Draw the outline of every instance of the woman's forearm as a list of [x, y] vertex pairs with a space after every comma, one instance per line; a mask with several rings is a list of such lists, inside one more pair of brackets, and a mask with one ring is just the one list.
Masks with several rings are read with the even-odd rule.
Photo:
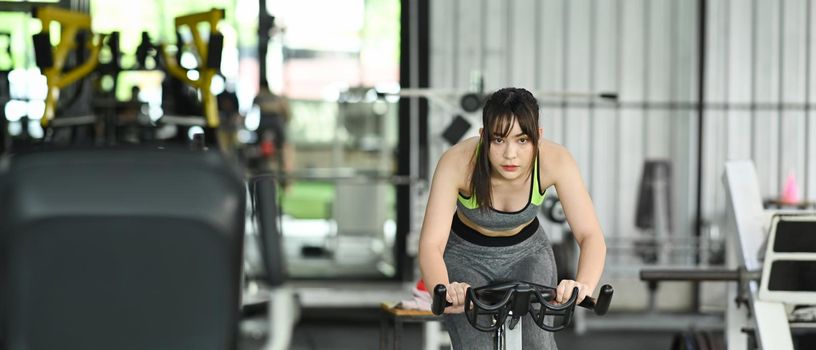
[[606, 247], [603, 235], [592, 235], [579, 243], [580, 249], [580, 255], [578, 263], [578, 269], [576, 277], [576, 281], [587, 285], [592, 291], [596, 288], [603, 272], [605, 261], [606, 251]]
[[449, 282], [446, 266], [442, 254], [435, 249], [423, 249], [421, 248], [419, 252], [419, 263], [423, 281], [429, 290], [438, 284], [448, 284]]

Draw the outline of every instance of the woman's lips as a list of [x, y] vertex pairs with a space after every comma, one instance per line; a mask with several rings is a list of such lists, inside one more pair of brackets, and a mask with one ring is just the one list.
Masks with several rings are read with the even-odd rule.
[[500, 167], [506, 171], [514, 171], [518, 169], [520, 167], [518, 166], [504, 165]]

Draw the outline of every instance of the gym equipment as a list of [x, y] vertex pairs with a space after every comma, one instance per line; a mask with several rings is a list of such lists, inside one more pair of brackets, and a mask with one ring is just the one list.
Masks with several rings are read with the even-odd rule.
[[[41, 69], [47, 80], [47, 92], [41, 124], [45, 129], [55, 116], [57, 99], [60, 90], [84, 77], [94, 70], [98, 63], [98, 58], [104, 35], [80, 35], [80, 33], [91, 33], [91, 19], [89, 15], [52, 6], [46, 6], [33, 9], [33, 16], [41, 21], [42, 25], [41, 32], [33, 36], [36, 60], [37, 66]], [[49, 31], [52, 21], [60, 24], [61, 39], [55, 48], [51, 48]], [[75, 50], [79, 53], [82, 63], [67, 72], [63, 71], [69, 58], [68, 55]], [[81, 37], [85, 36], [87, 41], [80, 42], [81, 46], [77, 45], [77, 36]], [[84, 58], [84, 49], [89, 49], [89, 54]]]
[[[389, 103], [383, 99], [384, 95], [372, 87], [351, 87], [340, 92], [338, 99], [337, 130], [334, 135], [339, 147], [344, 147], [335, 151], [353, 150], [365, 152], [382, 157], [385, 164], [376, 164], [387, 169], [387, 156], [391, 147], [387, 136], [390, 130], [388, 120], [392, 117], [389, 113]], [[344, 157], [341, 156], [332, 160], [336, 166], [344, 166]], [[345, 136], [337, 135], [344, 132]]]
[[[174, 18], [176, 30], [187, 29], [192, 33], [192, 50], [198, 57], [197, 78], [178, 65], [177, 60], [167, 59], [160, 62], [155, 45], [150, 42], [150, 37], [143, 32], [142, 41], [137, 49], [137, 63], [133, 69], [124, 69], [120, 63], [119, 33], [92, 34], [90, 15], [49, 6], [35, 9], [32, 14], [42, 22], [43, 31], [33, 36], [37, 64], [46, 76], [48, 84], [45, 112], [41, 121], [44, 128], [49, 128], [46, 138], [48, 143], [86, 143], [90, 136], [97, 136], [93, 143], [98, 144], [101, 140], [113, 145], [116, 140], [120, 108], [135, 108], [116, 101], [115, 96], [117, 77], [123, 71], [148, 68], [148, 58], [152, 58], [152, 68], [164, 65], [177, 85], [163, 87], [169, 95], [187, 88], [186, 84], [197, 90], [203, 103], [203, 112], [198, 107], [198, 97], [191, 91], [192, 99], [176, 102], [182, 115], [165, 115], [158, 121], [162, 124], [171, 124], [183, 127], [204, 126], [207, 144], [214, 145], [216, 136], [214, 129], [219, 126], [217, 103], [210, 89], [211, 82], [220, 67], [223, 37], [217, 30], [217, 24], [224, 16], [224, 11], [218, 9]], [[92, 96], [92, 85], [86, 77], [95, 72], [102, 76], [112, 78], [114, 83], [112, 88]], [[56, 47], [52, 48], [48, 28], [53, 21], [61, 24], [61, 38]], [[142, 125], [147, 131], [139, 134], [153, 140], [152, 125]], [[204, 21], [209, 25], [209, 34], [205, 35], [199, 32]], [[80, 82], [70, 87], [72, 92], [60, 94], [60, 90], [76, 82]], [[179, 38], [179, 58], [185, 47], [185, 42]], [[187, 140], [187, 135], [183, 130], [177, 134], [179, 140]], [[99, 55], [103, 47], [109, 48], [109, 55]], [[67, 102], [57, 107], [58, 96]], [[105, 62], [100, 62], [99, 56], [111, 58]], [[76, 61], [81, 63], [75, 68], [68, 69]], [[57, 113], [75, 116], [60, 118]], [[78, 110], [68, 111], [64, 106], [70, 106]], [[98, 126], [104, 126], [104, 134]], [[165, 107], [165, 112], [173, 109]]]
[[671, 171], [671, 162], [668, 160], [648, 160], [644, 162], [637, 203], [637, 214], [635, 220], [636, 227], [643, 229], [653, 230], [657, 231], [656, 235], [668, 234], [671, 226], [671, 200], [670, 185], [672, 180]]
[[[539, 328], [552, 332], [563, 330], [570, 324], [575, 308], [579, 288], [574, 288], [570, 298], [565, 304], [551, 304], [556, 295], [556, 288], [521, 281], [501, 282], [475, 288], [471, 287], [467, 289], [464, 310], [466, 318], [473, 327], [484, 332], [493, 332], [494, 349], [501, 350], [522, 349], [522, 318], [529, 313], [532, 319]], [[613, 293], [612, 285], [603, 285], [597, 300], [587, 296], [578, 306], [593, 310], [598, 315], [604, 315], [608, 310]], [[444, 308], [451, 305], [446, 299], [447, 291], [445, 285], [440, 284], [434, 287], [432, 310], [433, 314], [440, 315], [444, 312]]]
[[[332, 253], [334, 263], [341, 266], [373, 266], [384, 263], [394, 266], [393, 254], [386, 249], [384, 227], [388, 216], [386, 201], [387, 194], [391, 185], [383, 181], [368, 181], [364, 183], [352, 181], [335, 181], [335, 201], [331, 207], [331, 211], [337, 231], [336, 236], [329, 240], [328, 248]], [[364, 203], [365, 209], [360, 205]]]
[[725, 349], [725, 345], [721, 337], [706, 331], [686, 331], [678, 334], [672, 339], [671, 348], [673, 350], [716, 350]]
[[[489, 93], [484, 91], [478, 92], [463, 92], [457, 89], [446, 89], [410, 88], [408, 89], [401, 89], [396, 95], [407, 98], [414, 97], [419, 97], [426, 98], [431, 102], [453, 115], [463, 112], [467, 114], [471, 114], [479, 111]], [[548, 98], [569, 98], [598, 100], [612, 102], [617, 102], [618, 98], [617, 93], [609, 92], [590, 93], [580, 92], [566, 92], [535, 90], [530, 90], [537, 99]], [[449, 100], [459, 98], [459, 102], [458, 106]]]
[[[547, 233], [551, 243], [556, 264], [558, 280], [567, 279], [575, 279], [575, 272], [577, 268], [579, 252], [579, 247], [575, 240], [570, 228], [562, 205], [556, 193], [552, 191], [545, 196], [545, 197], [540, 209], [539, 218], [539, 222]], [[578, 315], [575, 320], [576, 324], [582, 321]]]
[[727, 192], [728, 246], [726, 252], [729, 269], [711, 270], [668, 270], [646, 269], [640, 271], [641, 280], [653, 282], [672, 280], [713, 281], [734, 281], [738, 283], [729, 284], [725, 334], [728, 347], [734, 349], [756, 348], [761, 349], [794, 349], [796, 341], [799, 349], [811, 348], [816, 322], [798, 319], [788, 314], [787, 309], [799, 305], [811, 306], [816, 304], [816, 283], [813, 278], [816, 273], [816, 212], [792, 211], [766, 212], [763, 208], [756, 171], [751, 161], [731, 161], [726, 164], [723, 179]]
[[544, 213], [546, 218], [551, 221], [558, 224], [563, 224], [567, 222], [566, 214], [561, 203], [559, 199], [556, 195], [549, 195], [545, 197], [544, 202], [542, 206], [542, 210]]
[[217, 152], [204, 152], [166, 147], [162, 149], [124, 148], [57, 150], [16, 155], [0, 173], [0, 245], [2, 292], [0, 296], [0, 348], [20, 350], [85, 349], [233, 349], [236, 345], [239, 316], [242, 248], [244, 230], [245, 190], [240, 173]]
[[460, 99], [460, 106], [465, 112], [472, 113], [479, 111], [483, 105], [486, 97], [483, 93], [465, 93]]
[[384, 303], [380, 305], [381, 317], [380, 321], [379, 350], [391, 349], [396, 350], [400, 349], [404, 333], [404, 325], [410, 323], [421, 323], [423, 327], [423, 350], [439, 349], [443, 345], [450, 345], [449, 342], [446, 344], [440, 344], [443, 340], [440, 335], [441, 331], [440, 318], [426, 310], [418, 310], [402, 309], [397, 307], [392, 303]]
[[[280, 225], [280, 208], [278, 204], [277, 180], [274, 176], [265, 175], [252, 178], [248, 184], [251, 202], [251, 219], [247, 233], [246, 240], [257, 239], [257, 249], [260, 253], [262, 269], [260, 279], [269, 290], [268, 301], [268, 315], [269, 319], [268, 340], [263, 349], [270, 350], [284, 350], [290, 347], [291, 337], [295, 324], [299, 317], [300, 308], [293, 289], [285, 283], [288, 279], [282, 245], [282, 237]], [[251, 279], [256, 276], [246, 276]]]
[[5, 38], [6, 47], [3, 53], [8, 56], [9, 67], [0, 67], [0, 155], [4, 153], [9, 147], [10, 139], [8, 133], [8, 123], [6, 118], [5, 109], [6, 104], [10, 101], [11, 94], [10, 93], [9, 74], [14, 67], [11, 49], [11, 34], [6, 32], [0, 32], [0, 38]]
[[[375, 279], [394, 278], [397, 273], [396, 248], [394, 242], [393, 220], [388, 217], [388, 207], [391, 188], [410, 185], [419, 181], [405, 176], [392, 176], [379, 172], [354, 171], [349, 168], [331, 169], [318, 168], [299, 171], [276, 177], [281, 181], [285, 179], [295, 184], [281, 205], [287, 214], [282, 220], [283, 231], [286, 238], [286, 255], [290, 264], [290, 271], [295, 278], [356, 278]], [[316, 201], [304, 201], [303, 193], [316, 196]]]
[[472, 125], [464, 118], [460, 115], [456, 115], [453, 120], [444, 131], [441, 136], [451, 145], [458, 143], [462, 138], [470, 129]]
[[[671, 163], [667, 160], [646, 160], [644, 164], [640, 182], [636, 209], [635, 226], [644, 231], [634, 244], [636, 253], [647, 264], [659, 264], [666, 265], [670, 263], [678, 263], [673, 255], [674, 242], [671, 241], [671, 195], [670, 190], [671, 186]], [[650, 297], [654, 295], [654, 290], [650, 290]]]
[[[0, 73], [6, 74], [6, 79], [9, 72], [14, 69], [14, 58], [12, 52], [12, 37], [11, 33], [7, 32], [0, 32], [0, 44], [4, 43], [6, 47], [0, 47], [0, 58], [5, 55], [5, 59], [0, 59], [0, 63], [5, 63], [5, 65], [0, 66]], [[0, 85], [0, 96], [7, 95], [9, 94], [9, 88], [7, 80], [4, 85]]]
[[[192, 44], [198, 56], [198, 72], [200, 76], [196, 79], [192, 79], [188, 76], [187, 71], [179, 65], [179, 58], [170, 58], [165, 47], [161, 49], [168, 72], [176, 78], [189, 85], [199, 89], [203, 103], [204, 114], [206, 126], [210, 128], [217, 128], [219, 124], [217, 101], [210, 89], [212, 81], [220, 66], [223, 43], [223, 35], [218, 31], [217, 26], [220, 20], [224, 18], [225, 14], [224, 9], [213, 9], [208, 11], [181, 16], [175, 18], [175, 26], [177, 33], [186, 26], [192, 34]], [[199, 29], [201, 23], [209, 24], [208, 40], [206, 41]], [[179, 39], [177, 43], [178, 50], [176, 56], [180, 57], [185, 43]]]
[[[135, 68], [148, 70], [155, 67], [158, 62], [158, 50], [157, 46], [152, 43], [149, 33], [144, 30], [141, 34], [141, 39], [139, 44], [136, 50], [136, 64]], [[151, 66], [148, 63], [148, 57], [153, 61]]]
[[484, 78], [479, 70], [471, 73], [470, 80], [470, 92], [464, 94], [460, 97], [459, 102], [460, 107], [467, 113], [474, 113], [478, 111], [482, 108], [487, 97], [484, 88]]
[[[114, 143], [116, 119], [114, 91], [116, 87], [116, 78], [122, 70], [120, 63], [119, 33], [103, 34], [94, 34], [91, 30], [91, 17], [85, 13], [65, 10], [57, 7], [48, 6], [32, 10], [33, 16], [41, 21], [43, 31], [34, 35], [33, 39], [37, 65], [46, 77], [47, 85], [46, 106], [40, 121], [45, 131], [44, 141], [51, 144], [99, 144], [103, 140], [110, 144]], [[90, 78], [92, 73], [99, 73], [98, 78], [111, 77], [114, 83], [109, 92], [95, 87]], [[53, 49], [50, 42], [49, 25], [54, 22], [59, 23], [61, 34], [59, 42]], [[103, 54], [103, 47], [109, 50]], [[104, 125], [104, 138], [102, 130]]]

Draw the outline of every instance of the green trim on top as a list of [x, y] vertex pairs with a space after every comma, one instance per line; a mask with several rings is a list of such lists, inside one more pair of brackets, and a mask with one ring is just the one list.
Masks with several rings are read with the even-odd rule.
[[546, 196], [546, 188], [543, 194], [540, 190], [539, 175], [539, 162], [537, 158], [535, 161], [533, 179], [533, 187], [530, 201], [534, 205], [541, 206]]
[[476, 200], [476, 196], [474, 195], [469, 196], [471, 197], [465, 197], [460, 193], [458, 197], [459, 202], [465, 207], [469, 209], [476, 209], [478, 208], [478, 204]]
[[[533, 181], [530, 202], [530, 203], [537, 206], [541, 206], [546, 196], [546, 190], [542, 193], [540, 189], [539, 176], [539, 162], [537, 157], [534, 163]], [[470, 197], [466, 197], [459, 193], [458, 194], [458, 202], [466, 208], [472, 210], [478, 208], [478, 203], [476, 199], [475, 193], [472, 193]], [[477, 146], [476, 151], [478, 155], [479, 147]]]

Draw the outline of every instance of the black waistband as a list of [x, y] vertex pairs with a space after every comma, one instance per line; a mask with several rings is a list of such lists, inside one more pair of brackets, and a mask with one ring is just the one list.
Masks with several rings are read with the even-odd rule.
[[499, 237], [487, 236], [470, 227], [460, 220], [457, 213], [453, 213], [452, 230], [456, 235], [465, 240], [476, 245], [496, 247], [503, 246], [510, 246], [522, 242], [533, 235], [537, 230], [539, 226], [538, 218], [535, 218], [518, 233], [511, 236], [503, 236]]

